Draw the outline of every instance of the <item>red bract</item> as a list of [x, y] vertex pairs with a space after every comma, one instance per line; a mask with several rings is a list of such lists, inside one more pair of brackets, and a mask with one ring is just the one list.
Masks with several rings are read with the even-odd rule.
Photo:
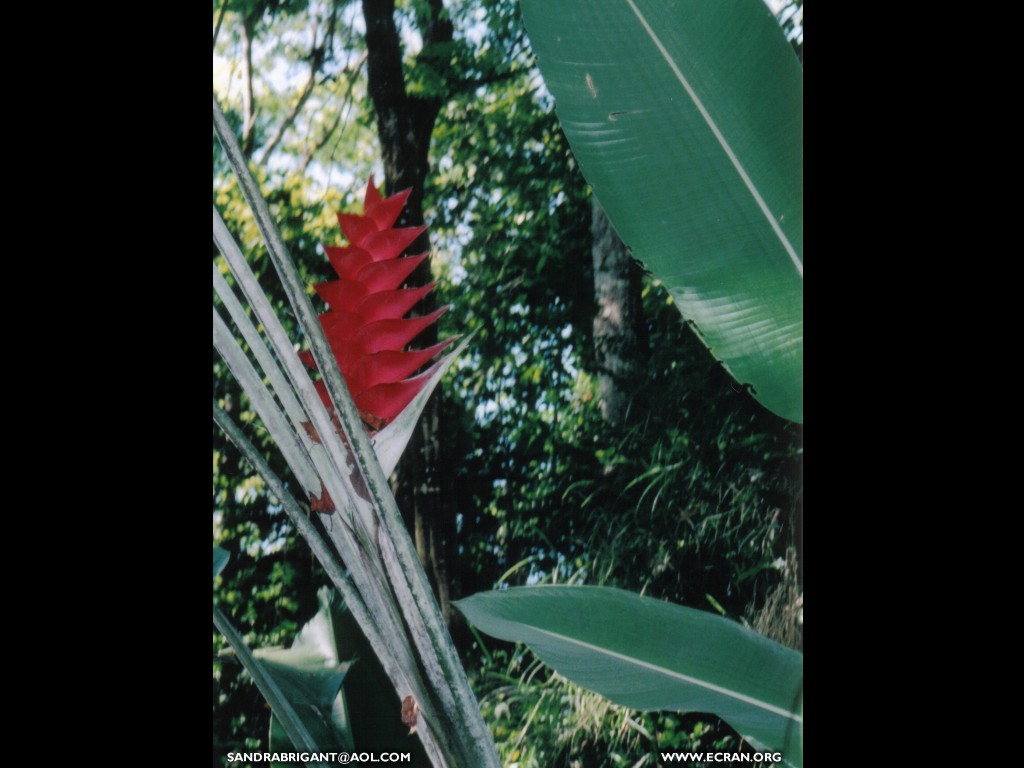
[[[416, 303], [431, 291], [436, 283], [416, 288], [398, 288], [428, 254], [399, 258], [400, 254], [427, 228], [423, 227], [394, 228], [395, 223], [412, 191], [408, 189], [383, 200], [371, 175], [366, 192], [363, 215], [338, 213], [340, 226], [350, 246], [325, 246], [328, 257], [340, 279], [316, 285], [315, 289], [330, 309], [318, 317], [358, 410], [369, 430], [379, 430], [397, 416], [426, 384], [433, 369], [411, 376], [453, 341], [446, 341], [421, 350], [404, 350], [407, 345], [447, 309], [443, 308], [428, 315], [403, 319]], [[326, 388], [321, 380], [316, 386], [325, 405], [334, 415]], [[315, 369], [315, 364], [309, 351], [299, 354], [304, 363]]]

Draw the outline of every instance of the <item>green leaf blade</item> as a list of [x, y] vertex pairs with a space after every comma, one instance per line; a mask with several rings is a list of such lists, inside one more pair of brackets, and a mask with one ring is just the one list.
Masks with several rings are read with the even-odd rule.
[[567, 0], [554, 4], [536, 0], [521, 0], [524, 18], [545, 81], [556, 100], [556, 112], [582, 170], [621, 238], [672, 294], [683, 315], [694, 322], [706, 344], [739, 382], [753, 384], [756, 398], [775, 413], [795, 421], [802, 421], [802, 73], [800, 65], [767, 8], [758, 0], [727, 3], [657, 0]]
[[213, 549], [213, 577], [214, 579], [219, 575], [230, 559], [230, 553], [220, 547], [214, 546]]
[[[319, 745], [348, 752], [358, 751], [381, 752], [396, 749], [413, 754], [412, 765], [427, 765], [430, 761], [422, 744], [401, 721], [401, 698], [391, 685], [386, 673], [344, 602], [326, 587], [318, 591], [319, 611], [300, 631], [291, 648], [256, 650], [255, 654], [298, 710], [304, 713], [304, 720]], [[271, 752], [295, 750], [277, 719], [273, 718], [271, 724]]]
[[274, 676], [265, 665], [254, 656], [240, 635], [221, 612], [214, 606], [213, 611], [213, 623], [225, 638], [271, 708], [274, 716], [278, 719], [289, 740], [303, 750], [317, 752], [322, 751], [320, 746], [312, 734], [310, 726], [316, 729], [316, 719], [299, 713], [282, 690]]
[[635, 709], [711, 712], [722, 717], [756, 748], [782, 751], [786, 763], [802, 765], [802, 655], [714, 614], [683, 607], [609, 588], [552, 586], [512, 589], [475, 595], [456, 604], [478, 629], [504, 640], [527, 643], [541, 659], [566, 678], [603, 695], [618, 704]]
[[253, 654], [273, 678], [289, 701], [304, 718], [304, 722], [318, 744], [334, 749], [352, 751], [354, 746], [342, 684], [349, 673], [352, 663], [339, 658], [339, 639], [336, 634], [338, 619], [344, 612], [338, 602], [332, 602], [329, 590], [321, 590], [318, 594], [320, 607], [317, 613], [300, 631], [290, 648], [256, 649]]

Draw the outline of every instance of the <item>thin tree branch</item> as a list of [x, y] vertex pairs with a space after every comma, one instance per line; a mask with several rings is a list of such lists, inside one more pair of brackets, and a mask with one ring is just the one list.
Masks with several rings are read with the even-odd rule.
[[252, 54], [253, 37], [255, 25], [248, 15], [243, 16], [242, 31], [243, 53], [243, 105], [242, 128], [242, 150], [246, 157], [251, 156], [254, 146], [255, 109], [254, 98]]
[[355, 64], [346, 66], [345, 73], [347, 77], [346, 89], [342, 100], [342, 104], [329, 128], [326, 129], [314, 145], [304, 155], [301, 166], [301, 174], [305, 174], [314, 156], [325, 146], [347, 115], [351, 109], [354, 86], [359, 74], [369, 55], [365, 51]]
[[279, 126], [273, 137], [265, 145], [257, 162], [261, 165], [265, 164], [270, 155], [283, 138], [286, 132], [294, 123], [312, 92], [316, 83], [316, 78], [323, 66], [328, 51], [333, 41], [337, 17], [337, 7], [332, 3], [331, 14], [323, 41], [318, 45], [316, 41], [317, 35], [318, 18], [314, 22], [312, 49], [308, 57], [310, 69], [309, 76], [296, 102]]
[[264, 165], [269, 156], [281, 141], [285, 133], [294, 123], [314, 88], [317, 71], [311, 67], [309, 76], [297, 101], [281, 123], [274, 135], [263, 148], [260, 158], [256, 162], [260, 165]]
[[[305, 175], [314, 156], [323, 148], [340, 125], [342, 118], [346, 111], [349, 103], [346, 98], [346, 101], [338, 112], [334, 120], [317, 141], [304, 155], [300, 168], [300, 175]], [[351, 87], [347, 93], [351, 94]]]
[[470, 93], [480, 87], [511, 80], [527, 72], [527, 70], [516, 68], [476, 78], [466, 78], [454, 81], [450, 85], [448, 91], [449, 96], [453, 97], [465, 94]]
[[215, 48], [217, 39], [223, 20], [225, 16], [228, 4], [228, 0], [222, 0], [213, 34], [213, 47]]

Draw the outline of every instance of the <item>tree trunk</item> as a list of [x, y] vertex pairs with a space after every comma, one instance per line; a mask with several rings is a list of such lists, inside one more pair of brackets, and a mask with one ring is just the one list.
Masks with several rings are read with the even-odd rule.
[[[402, 226], [423, 225], [423, 190], [429, 167], [429, 148], [432, 131], [442, 104], [441, 98], [422, 99], [407, 95], [403, 76], [401, 40], [394, 20], [394, 0], [363, 0], [368, 58], [369, 92], [374, 104], [385, 172], [386, 192], [390, 194], [412, 187], [412, 192], [398, 224]], [[446, 622], [451, 618], [448, 566], [454, 551], [454, 519], [445, 519], [440, 496], [439, 465], [439, 408], [436, 394], [428, 404], [398, 467], [397, 500], [414, 534], [418, 555], [433, 584]], [[442, 0], [430, 0], [419, 13], [418, 23], [423, 40], [422, 57], [434, 44], [452, 41], [452, 23], [442, 16]], [[432, 280], [429, 258], [409, 277], [408, 286], [420, 286]], [[437, 326], [431, 326], [414, 342], [416, 346], [426, 346], [437, 342]], [[430, 249], [429, 235], [425, 232], [408, 249], [409, 254], [417, 254]], [[414, 315], [426, 314], [436, 308], [436, 299], [430, 293], [413, 311]]]
[[600, 408], [604, 419], [615, 428], [623, 425], [644, 371], [649, 354], [648, 341], [642, 306], [642, 275], [640, 269], [612, 227], [597, 198], [592, 197], [592, 248], [595, 295], [597, 306], [593, 327], [594, 349], [599, 378]]

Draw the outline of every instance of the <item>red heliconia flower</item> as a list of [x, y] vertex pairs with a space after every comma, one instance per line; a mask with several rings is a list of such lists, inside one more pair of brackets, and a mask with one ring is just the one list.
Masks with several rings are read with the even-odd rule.
[[[325, 246], [328, 257], [340, 279], [316, 285], [315, 289], [330, 309], [319, 316], [324, 332], [359, 412], [371, 432], [383, 428], [402, 411], [427, 383], [432, 370], [412, 375], [451, 343], [451, 339], [421, 350], [405, 350], [406, 345], [444, 313], [446, 306], [425, 316], [403, 319], [416, 303], [435, 287], [436, 282], [417, 288], [398, 288], [428, 254], [398, 258], [401, 254], [427, 227], [394, 228], [394, 224], [408, 199], [411, 188], [383, 200], [371, 175], [366, 192], [363, 215], [338, 213], [340, 226], [350, 246]], [[316, 385], [324, 404], [334, 414], [325, 385], [321, 380]], [[316, 369], [311, 353], [303, 352], [299, 354], [305, 364]]]

